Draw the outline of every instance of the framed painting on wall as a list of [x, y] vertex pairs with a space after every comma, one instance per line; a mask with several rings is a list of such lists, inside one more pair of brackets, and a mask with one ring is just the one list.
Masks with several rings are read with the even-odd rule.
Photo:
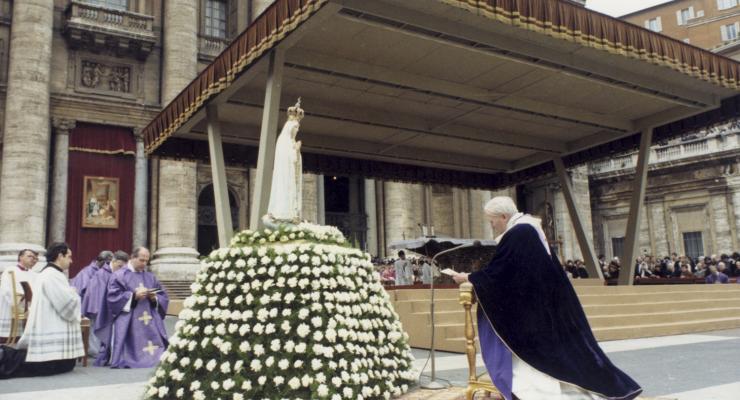
[[82, 227], [87, 228], [95, 228], [114, 229], [118, 228], [119, 222], [119, 178], [109, 177], [102, 177], [84, 176], [83, 197]]

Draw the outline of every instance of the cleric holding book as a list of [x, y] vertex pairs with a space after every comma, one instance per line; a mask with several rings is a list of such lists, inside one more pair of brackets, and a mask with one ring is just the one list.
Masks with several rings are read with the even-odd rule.
[[164, 321], [169, 301], [168, 297], [153, 273], [145, 271], [150, 255], [149, 250], [142, 247], [134, 250], [128, 265], [114, 272], [108, 283], [107, 298], [109, 311], [114, 317], [111, 338], [111, 357], [110, 364], [112, 368], [149, 368], [158, 364], [160, 356], [168, 344]]
[[612, 399], [634, 399], [643, 391], [637, 383], [611, 363], [596, 341], [575, 292], [558, 259], [551, 253], [539, 219], [519, 212], [511, 197], [495, 197], [486, 204], [484, 211], [498, 237], [497, 253], [489, 264], [478, 272], [453, 274], [453, 279], [459, 283], [467, 281], [472, 283], [479, 303], [478, 326], [482, 357], [493, 382], [507, 400]]

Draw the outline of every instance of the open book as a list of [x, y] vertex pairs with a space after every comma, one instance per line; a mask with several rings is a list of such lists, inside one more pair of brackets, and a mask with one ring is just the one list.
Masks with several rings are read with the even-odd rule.
[[450, 268], [447, 268], [440, 271], [441, 273], [447, 275], [452, 276], [456, 274], [457, 274], [457, 272]]

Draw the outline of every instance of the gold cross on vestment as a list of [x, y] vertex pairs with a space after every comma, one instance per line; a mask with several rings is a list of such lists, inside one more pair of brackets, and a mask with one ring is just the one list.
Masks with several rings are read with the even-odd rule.
[[159, 346], [153, 344], [151, 340], [149, 340], [147, 346], [142, 349], [142, 351], [147, 352], [151, 355], [149, 356], [153, 356], [154, 352]]
[[149, 326], [148, 325], [153, 318], [148, 312], [149, 311], [144, 311], [141, 317], [140, 317], [137, 319], [143, 322], [145, 326]]

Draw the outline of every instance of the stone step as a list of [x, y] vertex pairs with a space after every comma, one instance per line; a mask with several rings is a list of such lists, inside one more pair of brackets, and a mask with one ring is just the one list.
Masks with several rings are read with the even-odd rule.
[[649, 313], [700, 310], [732, 305], [740, 305], [740, 300], [734, 300], [722, 302], [718, 302], [712, 299], [708, 300], [673, 300], [648, 303], [624, 304], [618, 304], [584, 305], [583, 308], [587, 315], [594, 316], [624, 314]]
[[717, 291], [740, 291], [740, 284], [720, 284], [716, 285], [696, 284], [678, 284], [674, 285], [660, 285], [628, 286], [596, 286], [574, 287], [575, 291], [580, 295], [585, 294], [614, 294], [637, 293], [656, 293], [679, 292], [708, 291], [706, 290]]
[[639, 324], [616, 327], [594, 328], [593, 331], [598, 341], [615, 340], [648, 337], [664, 336], [691, 333], [740, 328], [740, 317], [729, 317], [727, 318], [717, 318], [697, 320], [686, 322], [679, 322], [655, 324]]
[[701, 300], [712, 299], [719, 301], [740, 300], [740, 291], [730, 290], [706, 290], [702, 291], [674, 292], [659, 293], [661, 292], [639, 293], [611, 294], [601, 294], [579, 295], [579, 299], [584, 306], [591, 305], [639, 304], [667, 301], [692, 300]]
[[627, 326], [642, 322], [650, 323], [650, 325], [668, 323], [689, 322], [712, 319], [733, 318], [740, 318], [740, 306], [686, 311], [677, 311], [653, 313], [625, 314], [589, 316], [587, 317], [593, 330], [601, 328], [618, 327]]

